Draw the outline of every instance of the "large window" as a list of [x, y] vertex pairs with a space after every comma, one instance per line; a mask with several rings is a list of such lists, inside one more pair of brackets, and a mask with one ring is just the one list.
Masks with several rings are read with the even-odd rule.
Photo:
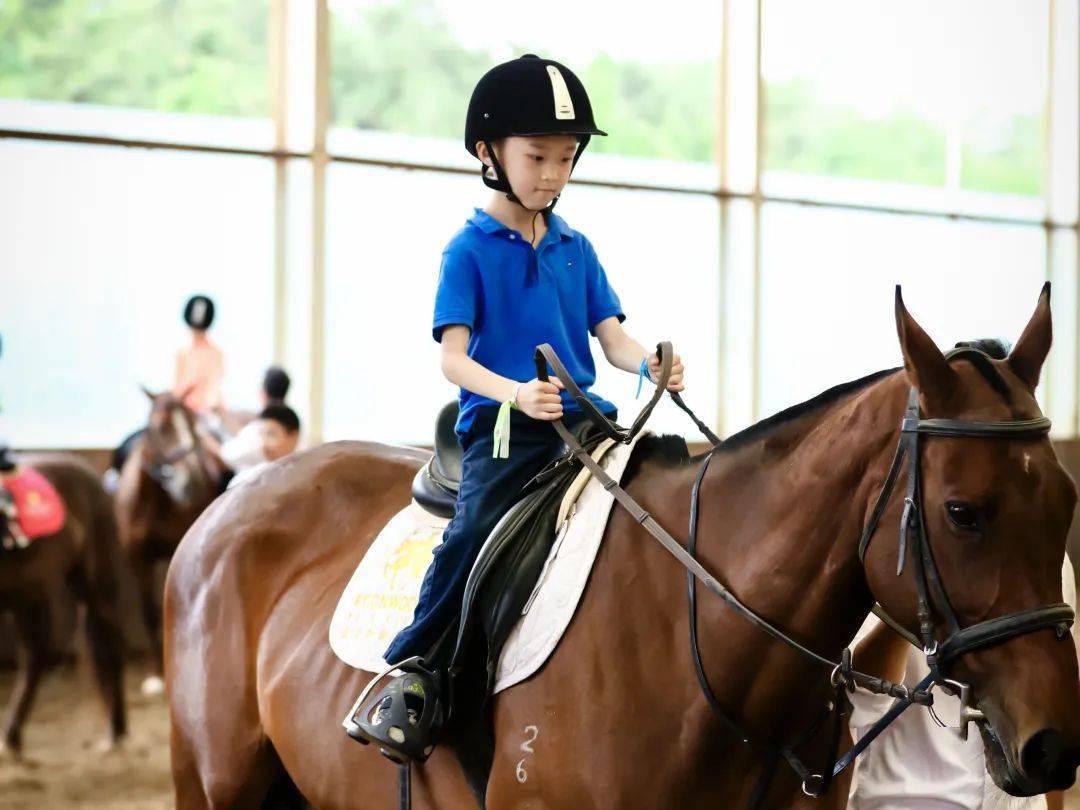
[[[428, 441], [434, 413], [457, 392], [440, 374], [437, 345], [431, 340], [431, 314], [442, 248], [486, 195], [476, 178], [353, 166], [335, 166], [330, 174], [327, 283], [326, 366], [326, 434], [328, 438], [358, 437], [398, 441]], [[719, 265], [716, 202], [710, 197], [574, 188], [559, 205], [561, 214], [587, 231], [628, 315], [626, 328], [648, 346], [670, 339], [693, 370], [690, 383], [696, 408], [711, 416], [717, 408]], [[635, 377], [607, 366], [593, 340], [598, 369], [596, 390], [617, 404], [624, 415], [636, 414], [642, 403], [635, 400]], [[683, 430], [686, 417], [673, 408], [659, 410], [654, 429]], [[672, 252], [669, 234], [676, 231], [689, 233], [687, 251]], [[627, 224], [646, 220], [651, 224], [626, 239]], [[427, 212], [418, 222], [419, 205]]]
[[269, 115], [268, 50], [268, 0], [186, 0], [166, 3], [159, 0], [112, 0], [103, 3], [86, 0], [10, 0], [0, 3], [0, 97], [152, 109], [167, 112], [255, 117]]
[[831, 0], [809, 4], [790, 0], [765, 0], [762, 66], [765, 81], [766, 167], [770, 172], [804, 174], [1035, 197], [1043, 191], [1046, 92], [1048, 59], [1048, 4], [1026, 0], [968, 0], [944, 3], [922, 0], [900, 4], [886, 0]]
[[[427, 444], [436, 411], [455, 391], [442, 377], [429, 322], [441, 249], [488, 193], [461, 141], [468, 96], [482, 73], [499, 62], [533, 51], [563, 61], [583, 79], [607, 138], [594, 138], [557, 210], [592, 240], [625, 306], [628, 331], [647, 345], [669, 338], [688, 362], [687, 400], [725, 435], [845, 380], [900, 362], [891, 312], [893, 285], [901, 284], [912, 311], [944, 349], [964, 338], [1018, 336], [1045, 278], [1054, 283], [1055, 344], [1038, 394], [1060, 437], [1080, 433], [1078, 324], [1080, 256], [1080, 0], [957, 0], [953, 2], [866, 0], [671, 0], [660, 9], [610, 1], [494, 6], [445, 0], [116, 0], [0, 1], [0, 329], [5, 338], [2, 401], [15, 444], [48, 446], [109, 445], [145, 418], [139, 384], [164, 387], [181, 333], [179, 306], [193, 291], [213, 294], [221, 312], [214, 332], [228, 359], [228, 401], [250, 407], [264, 365], [282, 361], [295, 379], [292, 399], [314, 440], [345, 437]], [[634, 378], [605, 366], [597, 346], [598, 390], [618, 404], [624, 420], [637, 411]], [[653, 427], [694, 434], [682, 415], [663, 406]]]
[[1045, 277], [1046, 247], [1043, 230], [1035, 226], [1014, 226], [823, 209], [807, 209], [796, 205], [770, 204], [763, 209], [762, 293], [760, 311], [761, 335], [761, 413], [769, 413], [810, 397], [835, 384], [902, 363], [894, 318], [894, 285], [901, 282], [907, 309], [943, 349], [959, 341], [995, 337], [1014, 343], [1033, 312]]
[[582, 176], [613, 175], [671, 183], [673, 174], [707, 185], [713, 182], [717, 121], [717, 61], [721, 36], [720, 5], [681, 0], [667, 4], [663, 15], [610, 0], [584, 4], [570, 0], [550, 0], [539, 13], [533, 6], [503, 5], [496, 10], [448, 0], [339, 0], [332, 3], [333, 25], [332, 107], [336, 149], [364, 154], [386, 154], [387, 133], [394, 133], [394, 151], [400, 158], [470, 165], [461, 141], [468, 98], [479, 77], [496, 63], [530, 52], [560, 60], [577, 73], [589, 90], [596, 120], [610, 136], [593, 138], [589, 153], [607, 159], [582, 161]]
[[199, 292], [209, 294], [217, 304], [217, 319], [211, 334], [226, 356], [226, 401], [242, 408], [255, 406], [261, 368], [271, 361], [273, 326], [273, 165], [257, 159], [0, 140], [0, 275], [3, 279], [0, 312], [3, 336], [3, 407], [12, 435], [6, 439], [24, 447], [109, 446], [146, 421], [147, 403], [139, 387], [162, 389], [171, 385], [175, 352], [185, 338], [181, 313], [186, 297]]

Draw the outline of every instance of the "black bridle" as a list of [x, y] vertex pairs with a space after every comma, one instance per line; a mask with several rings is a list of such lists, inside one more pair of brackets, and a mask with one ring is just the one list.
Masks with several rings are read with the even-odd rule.
[[[744, 742], [762, 750], [769, 757], [749, 803], [754, 807], [763, 800], [777, 761], [782, 757], [800, 777], [804, 794], [818, 798], [826, 793], [834, 776], [842, 772], [880, 733], [914, 703], [932, 707], [934, 686], [961, 696], [961, 727], [966, 736], [967, 722], [984, 720], [981, 712], [970, 707], [970, 686], [945, 677], [943, 670], [966, 653], [1000, 644], [1021, 635], [1053, 627], [1059, 640], [1066, 637], [1075, 612], [1064, 603], [1035, 608], [987, 620], [961, 629], [947, 596], [932, 553], [924, 519], [919, 448], [919, 436], [956, 438], [1027, 439], [1046, 437], [1052, 424], [1046, 417], [1000, 422], [921, 418], [917, 389], [911, 388], [893, 461], [872, 513], [861, 535], [858, 552], [861, 563], [885, 511], [905, 461], [909, 461], [907, 491], [900, 525], [897, 576], [902, 574], [909, 549], [913, 556], [921, 642], [876, 604], [873, 611], [887, 624], [924, 651], [930, 674], [914, 689], [852, 669], [850, 648], [844, 650], [840, 661], [834, 661], [803, 646], [743, 603], [695, 559], [701, 484], [720, 442], [706, 427], [704, 431], [715, 446], [705, 457], [692, 486], [688, 541], [685, 549], [604, 471], [558, 419], [553, 425], [571, 452], [630, 514], [687, 569], [690, 644], [697, 680], [712, 711]], [[750, 733], [723, 708], [710, 686], [702, 664], [697, 635], [697, 581], [758, 628], [829, 671], [834, 697], [810, 729], [795, 743], [781, 747]], [[577, 386], [549, 344], [538, 347], [535, 358], [538, 378], [546, 381], [549, 364], [584, 411], [610, 439], [627, 444], [634, 439], [666, 387], [673, 357], [669, 342], [657, 346], [662, 368], [655, 393], [629, 430], [606, 418]], [[856, 687], [897, 698], [892, 708], [841, 758], [836, 757], [850, 692]], [[825, 766], [815, 772], [799, 759], [793, 750], [813, 738], [832, 715], [831, 751]], [[934, 615], [943, 621], [947, 636], [940, 644], [935, 637]], [[671, 397], [699, 426], [704, 427], [674, 392]], [[984, 353], [965, 347], [948, 354], [949, 359], [964, 353]]]
[[[1042, 438], [1049, 433], [1051, 422], [1045, 417], [1023, 420], [999, 421], [977, 421], [921, 418], [917, 389], [911, 388], [896, 451], [872, 514], [862, 533], [858, 551], [860, 562], [864, 564], [867, 551], [892, 494], [901, 470], [907, 461], [907, 482], [898, 540], [897, 576], [903, 575], [909, 550], [912, 558], [917, 600], [918, 637], [907, 631], [878, 604], [874, 606], [874, 613], [893, 629], [922, 651], [930, 674], [916, 688], [917, 693], [939, 686], [950, 693], [959, 695], [961, 703], [961, 734], [966, 740], [968, 721], [983, 722], [985, 716], [970, 705], [970, 686], [945, 677], [944, 669], [968, 652], [998, 645], [1018, 636], [1053, 627], [1058, 640], [1066, 638], [1075, 616], [1071, 606], [1061, 603], [1034, 608], [986, 620], [961, 628], [946, 592], [931, 548], [922, 496], [920, 453], [920, 437], [973, 438], [1011, 440]], [[894, 719], [916, 699], [892, 708], [837, 765], [841, 771]], [[948, 636], [940, 643], [935, 635], [934, 616], [943, 623]], [[964, 348], [950, 353], [949, 358], [979, 350]]]
[[[1064, 603], [1035, 608], [983, 621], [961, 628], [943, 585], [931, 548], [924, 518], [919, 451], [920, 437], [1019, 439], [1040, 438], [1048, 434], [1051, 424], [1049, 418], [996, 422], [983, 422], [945, 419], [921, 419], [917, 391], [912, 388], [901, 428], [901, 436], [893, 462], [874, 509], [860, 540], [859, 557], [862, 562], [907, 457], [908, 479], [899, 534], [897, 576], [903, 573], [909, 546], [914, 560], [913, 568], [917, 594], [917, 612], [921, 645], [934, 682], [944, 686], [943, 668], [968, 652], [1002, 643], [1014, 637], [1047, 628], [1055, 628], [1059, 636], [1065, 636], [1074, 618], [1074, 610]], [[935, 613], [943, 622], [949, 636], [939, 644], [934, 634]]]
[[[183, 414], [191, 440], [169, 451], [165, 451], [153, 425], [148, 425], [144, 435], [151, 457], [142, 461], [142, 469], [150, 478], [171, 494], [176, 466], [192, 454], [199, 456], [200, 462], [202, 449], [199, 444], [194, 427], [187, 418], [186, 414]], [[158, 406], [170, 416], [176, 405]]]

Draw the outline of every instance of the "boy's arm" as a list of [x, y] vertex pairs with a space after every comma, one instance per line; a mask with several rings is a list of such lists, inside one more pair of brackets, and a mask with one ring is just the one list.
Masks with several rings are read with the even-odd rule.
[[559, 391], [563, 386], [555, 377], [549, 382], [542, 382], [536, 379], [523, 383], [496, 374], [468, 356], [467, 350], [470, 333], [469, 327], [462, 325], [452, 325], [444, 328], [441, 337], [441, 366], [444, 376], [455, 385], [500, 403], [511, 401], [532, 418], [550, 421], [562, 417], [562, 406]]
[[[613, 316], [598, 323], [594, 330], [608, 362], [615, 367], [633, 374], [638, 374], [643, 357], [647, 359], [650, 374], [655, 381], [660, 371], [660, 362], [655, 352], [649, 352], [624, 330], [618, 318]], [[676, 391], [684, 390], [683, 380], [684, 368], [680, 357], [676, 354], [673, 359], [672, 369], [667, 390]]]

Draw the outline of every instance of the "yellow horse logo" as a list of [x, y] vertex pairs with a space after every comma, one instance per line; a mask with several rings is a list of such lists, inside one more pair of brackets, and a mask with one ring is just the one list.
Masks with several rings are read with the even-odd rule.
[[384, 578], [390, 591], [415, 590], [426, 571], [432, 559], [434, 546], [439, 538], [435, 533], [428, 531], [415, 531], [400, 544], [387, 562], [384, 569]]

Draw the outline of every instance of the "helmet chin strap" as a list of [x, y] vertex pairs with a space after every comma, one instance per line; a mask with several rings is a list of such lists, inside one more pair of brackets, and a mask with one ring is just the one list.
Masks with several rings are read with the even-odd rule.
[[[507, 174], [501, 165], [491, 142], [484, 141], [492, 163], [490, 167], [485, 165], [481, 165], [481, 173], [484, 183], [492, 189], [504, 192], [507, 199], [534, 214], [548, 214], [553, 210], [561, 195], [557, 195], [546, 207], [539, 209], [530, 208], [523, 203], [513, 190]], [[491, 177], [488, 171], [493, 171], [495, 176]]]

